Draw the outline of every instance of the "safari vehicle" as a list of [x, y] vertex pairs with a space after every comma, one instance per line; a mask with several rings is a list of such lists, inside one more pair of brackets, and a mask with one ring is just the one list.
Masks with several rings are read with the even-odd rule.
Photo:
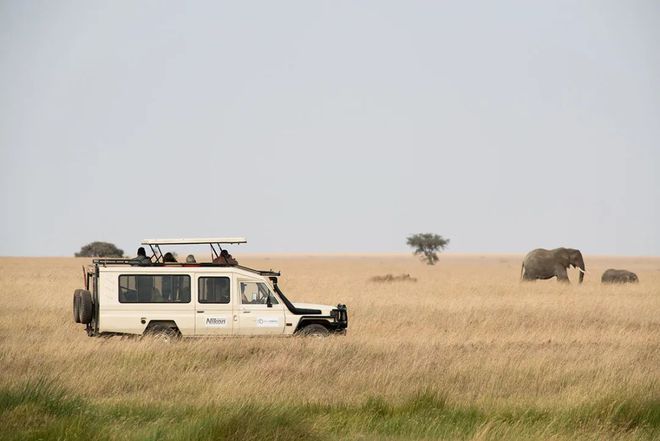
[[211, 246], [212, 260], [219, 262], [223, 245], [247, 243], [243, 237], [225, 238], [178, 239], [143, 240], [142, 244], [150, 247], [153, 255], [146, 260], [107, 258], [94, 259], [92, 265], [83, 268], [85, 289], [75, 289], [73, 301], [74, 322], [84, 324], [89, 336], [121, 334], [151, 334], [169, 337], [182, 336], [285, 335], [325, 336], [332, 333], [345, 334], [348, 322], [346, 305], [330, 306], [292, 303], [278, 287], [279, 272], [257, 270], [233, 263], [172, 263], [164, 261], [160, 246], [206, 244]]

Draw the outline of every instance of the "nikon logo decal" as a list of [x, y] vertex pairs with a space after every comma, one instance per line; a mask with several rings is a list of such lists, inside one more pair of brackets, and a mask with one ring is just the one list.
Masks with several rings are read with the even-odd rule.
[[206, 317], [205, 322], [205, 326], [208, 327], [219, 328], [223, 328], [227, 326], [227, 318], [225, 317]]

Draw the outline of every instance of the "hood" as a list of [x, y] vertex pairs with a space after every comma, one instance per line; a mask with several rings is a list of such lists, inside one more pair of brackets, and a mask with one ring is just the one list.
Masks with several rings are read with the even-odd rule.
[[313, 309], [321, 310], [323, 315], [328, 315], [331, 310], [335, 308], [335, 306], [317, 304], [301, 303], [295, 302], [294, 305], [296, 308]]

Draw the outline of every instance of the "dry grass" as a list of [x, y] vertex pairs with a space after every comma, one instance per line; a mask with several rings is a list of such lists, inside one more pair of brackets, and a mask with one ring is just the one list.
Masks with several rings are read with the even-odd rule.
[[[109, 418], [105, 432], [109, 439], [158, 438], [159, 431], [176, 426], [177, 418], [190, 419], [190, 413], [221, 409], [236, 407], [263, 413], [272, 426], [290, 428], [275, 438], [323, 437], [336, 420], [343, 421], [346, 430], [333, 438], [380, 439], [435, 438], [478, 439], [527, 438], [546, 439], [652, 439], [660, 434], [660, 258], [586, 258], [588, 274], [583, 285], [563, 286], [553, 281], [519, 284], [521, 256], [476, 256], [444, 255], [437, 266], [429, 267], [408, 256], [294, 256], [242, 258], [241, 264], [282, 270], [281, 287], [292, 300], [349, 305], [349, 335], [320, 341], [295, 338], [190, 339], [168, 345], [157, 341], [90, 338], [71, 319], [71, 293], [81, 285], [83, 258], [0, 258], [0, 385], [6, 397], [0, 397], [0, 426], [12, 427], [2, 437], [21, 437], [29, 427], [48, 427], [58, 421], [58, 414], [37, 415], [45, 395], [59, 393], [100, 411], [127, 407], [161, 409], [159, 417], [134, 425]], [[600, 275], [607, 267], [628, 268], [639, 274], [641, 284], [628, 286], [600, 286]], [[385, 273], [412, 275], [418, 283], [373, 283], [369, 278]], [[174, 438], [200, 439], [205, 432], [197, 427]], [[74, 433], [61, 424], [43, 437]], [[289, 417], [298, 413], [306, 423], [302, 430]], [[289, 409], [283, 415], [267, 413], [267, 409]], [[272, 440], [276, 431], [254, 436]], [[223, 431], [237, 422], [228, 420], [220, 425]], [[176, 409], [190, 409], [189, 414], [180, 415]], [[40, 398], [15, 398], [30, 393]]]

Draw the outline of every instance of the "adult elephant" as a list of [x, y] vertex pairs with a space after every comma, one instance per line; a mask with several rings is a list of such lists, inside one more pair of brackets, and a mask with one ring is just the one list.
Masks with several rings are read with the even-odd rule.
[[568, 283], [569, 279], [567, 273], [568, 267], [576, 267], [580, 270], [579, 283], [583, 282], [585, 267], [584, 261], [581, 253], [578, 249], [563, 248], [551, 249], [553, 250], [540, 249], [536, 249], [528, 253], [524, 258], [521, 270], [521, 280], [535, 280], [540, 279], [544, 280], [556, 277], [558, 281]]
[[601, 283], [638, 283], [639, 280], [636, 274], [630, 271], [613, 269], [607, 269], [603, 274], [601, 278]]

